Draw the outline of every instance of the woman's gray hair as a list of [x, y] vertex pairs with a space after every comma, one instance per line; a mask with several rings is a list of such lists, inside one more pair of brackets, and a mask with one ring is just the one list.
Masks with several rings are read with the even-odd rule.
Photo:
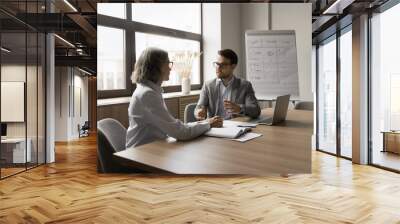
[[162, 63], [168, 62], [168, 53], [162, 49], [150, 47], [144, 50], [136, 62], [132, 76], [132, 83], [142, 83], [147, 80], [157, 84], [161, 77], [161, 67]]

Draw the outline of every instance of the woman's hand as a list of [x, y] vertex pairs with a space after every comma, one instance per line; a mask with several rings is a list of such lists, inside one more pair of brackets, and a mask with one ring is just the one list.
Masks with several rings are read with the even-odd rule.
[[219, 128], [223, 126], [223, 118], [222, 118], [218, 116], [213, 116], [215, 117], [210, 118], [207, 120], [211, 127], [214, 128]]
[[201, 108], [195, 110], [195, 116], [197, 120], [202, 120], [206, 119], [207, 115], [207, 112], [205, 107], [201, 107]]

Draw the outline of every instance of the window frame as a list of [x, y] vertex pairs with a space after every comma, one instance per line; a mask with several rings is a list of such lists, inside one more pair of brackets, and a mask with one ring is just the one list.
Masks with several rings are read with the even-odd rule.
[[[337, 134], [340, 134], [339, 138], [338, 138], [340, 141], [337, 143], [341, 145], [339, 146], [338, 147], [338, 152], [340, 153], [339, 155], [343, 158], [350, 160], [352, 160], [352, 156], [349, 157], [342, 154], [342, 138], [341, 140], [342, 135], [342, 111], [341, 104], [343, 99], [342, 96], [342, 87], [341, 85], [343, 81], [341, 77], [343, 76], [342, 73], [343, 69], [342, 68], [342, 59], [341, 44], [342, 40], [341, 39], [343, 35], [351, 31], [351, 35], [353, 35], [352, 32], [352, 23], [350, 23], [339, 31], [340, 36], [336, 39], [339, 41], [339, 45], [337, 51], [337, 62], [337, 69], [339, 69], [338, 76], [339, 80], [337, 80], [338, 90], [337, 96], [339, 97], [338, 103], [340, 104], [337, 109], [337, 122], [341, 122], [337, 126], [339, 130], [338, 130]], [[353, 67], [353, 63], [351, 62], [351, 63]]]
[[319, 109], [319, 67], [318, 63], [319, 57], [319, 48], [321, 44], [325, 44], [331, 41], [336, 41], [336, 104], [336, 152], [332, 153], [320, 148], [319, 145], [319, 130], [318, 126], [319, 122], [319, 114], [317, 110], [316, 117], [316, 151], [326, 153], [337, 157], [346, 159], [351, 161], [353, 159], [346, 156], [342, 155], [341, 148], [341, 118], [340, 116], [341, 110], [340, 106], [341, 102], [341, 92], [340, 85], [341, 69], [340, 62], [341, 58], [340, 49], [340, 41], [341, 36], [348, 32], [352, 32], [352, 24], [351, 17], [347, 16], [340, 21], [341, 23], [339, 27], [336, 27], [336, 24], [333, 25], [331, 29], [327, 29], [327, 31], [320, 36], [315, 39], [317, 40], [316, 47], [316, 67], [317, 65], [316, 74], [316, 108]]
[[[48, 46], [49, 41], [47, 38], [47, 34], [36, 28], [24, 23], [20, 23], [17, 17], [6, 11], [1, 12], [9, 19], [18, 23], [21, 25], [20, 29], [14, 30], [0, 30], [0, 46], [3, 46], [3, 41], [2, 36], [6, 34], [15, 34], [24, 35], [24, 43], [22, 51], [25, 55], [14, 55], [14, 60], [23, 62], [22, 64], [18, 64], [24, 67], [24, 111], [24, 121], [22, 121], [24, 133], [21, 137], [24, 141], [25, 162], [23, 166], [19, 167], [19, 170], [4, 175], [2, 170], [7, 167], [0, 167], [0, 181], [38, 167], [47, 164], [48, 157], [47, 152], [47, 117], [47, 83], [46, 79], [48, 72], [47, 66], [48, 61], [46, 59], [48, 55], [46, 50]], [[33, 111], [36, 115], [29, 117], [28, 104], [29, 100], [27, 96], [28, 92], [28, 66], [33, 66], [34, 70], [30, 73], [35, 79], [36, 85], [34, 82], [32, 87], [37, 88], [33, 92], [36, 101], [33, 105], [37, 107]], [[36, 156], [29, 163], [27, 160], [27, 145], [29, 132], [28, 129], [28, 125], [32, 127], [31, 131], [36, 135], [30, 135], [32, 145], [36, 139], [36, 148], [32, 146], [31, 150], [32, 156], [36, 151]], [[2, 80], [2, 67], [10, 62], [1, 55], [4, 53], [0, 53], [0, 83]], [[43, 89], [40, 94], [43, 98], [39, 98], [39, 84], [41, 82]], [[24, 12], [28, 12], [26, 3], [22, 5]], [[39, 10], [38, 6], [39, 2], [33, 2], [36, 3], [36, 11], [32, 12], [35, 13]], [[33, 54], [28, 54], [28, 49], [33, 49]], [[45, 128], [39, 131], [39, 123]], [[30, 36], [35, 38], [31, 43], [29, 42]], [[42, 135], [42, 141], [39, 141], [39, 135]], [[48, 12], [48, 7], [46, 6], [44, 11]], [[39, 108], [41, 108], [43, 113], [39, 113]], [[38, 105], [40, 100], [41, 100], [42, 105]], [[0, 156], [2, 146], [0, 144]], [[39, 75], [41, 76], [42, 80], [39, 80]], [[1, 122], [0, 118], [0, 123], [8, 123], [6, 122]], [[38, 70], [40, 66], [42, 70]], [[38, 147], [41, 143], [41, 148]], [[0, 104], [0, 111], [2, 109]]]
[[[319, 42], [316, 46], [316, 63], [317, 67], [316, 74], [316, 88], [317, 92], [316, 105], [317, 112], [316, 113], [316, 150], [322, 152], [332, 155], [338, 156], [339, 155], [338, 150], [338, 124], [337, 120], [338, 115], [337, 111], [338, 111], [338, 76], [340, 71], [338, 69], [338, 49], [340, 46], [338, 41], [340, 34], [339, 36], [337, 32], [323, 40]], [[336, 75], [336, 84], [335, 82], [336, 90], [336, 98], [335, 96], [336, 104], [336, 113], [335, 111], [336, 119], [336, 144], [336, 152], [334, 153], [328, 151], [323, 149], [320, 149], [319, 120], [320, 120], [319, 111], [320, 102], [319, 98], [320, 94], [320, 73], [319, 69], [320, 65], [319, 63], [320, 55], [320, 49], [321, 45], [324, 45], [329, 43], [333, 41], [335, 41], [335, 50], [335, 56], [336, 60], [335, 61], [336, 67], [335, 71]]]
[[374, 164], [373, 147], [373, 129], [372, 124], [373, 116], [372, 109], [373, 105], [372, 98], [373, 90], [372, 85], [373, 69], [372, 71], [373, 56], [372, 45], [373, 39], [372, 35], [373, 29], [372, 24], [372, 20], [376, 14], [381, 14], [395, 6], [400, 4], [400, 0], [389, 0], [385, 2], [385, 3], [370, 11], [368, 11], [368, 29], [367, 33], [368, 43], [368, 68], [367, 72], [368, 78], [368, 106], [367, 104], [368, 110], [368, 123], [367, 127], [368, 135], [368, 154], [367, 158], [368, 162], [368, 165], [393, 172], [400, 173], [400, 170], [399, 170], [375, 163]]
[[[367, 30], [366, 37], [368, 46], [367, 53], [367, 94], [367, 109], [368, 107], [367, 114], [368, 119], [367, 124], [367, 153], [368, 158], [367, 165], [375, 167], [393, 172], [400, 173], [400, 170], [395, 169], [374, 163], [373, 162], [373, 145], [372, 138], [373, 140], [372, 125], [372, 96], [373, 92], [372, 87], [372, 39], [373, 41], [372, 32], [372, 19], [375, 14], [383, 13], [393, 7], [400, 3], [400, 0], [388, 0], [381, 5], [380, 5], [375, 8], [366, 10], [362, 12], [368, 15], [367, 26]], [[360, 15], [347, 15], [339, 20], [328, 28], [320, 33], [313, 37], [313, 45], [316, 45], [316, 49], [318, 49], [320, 43], [325, 40], [329, 38], [339, 28], [343, 29], [344, 28], [352, 23], [352, 19]], [[350, 160], [353, 158], [349, 158], [338, 155], [332, 154], [323, 150], [319, 149], [318, 142], [319, 137], [318, 135], [319, 131], [318, 129], [318, 125], [316, 125], [316, 145], [317, 151], [333, 155], [334, 156]], [[318, 90], [318, 64], [316, 62], [316, 87]], [[318, 108], [318, 97], [319, 91], [316, 91], [316, 108]], [[319, 123], [318, 113], [316, 113], [316, 123]], [[318, 54], [318, 50], [316, 50], [316, 61], [318, 62]]]
[[127, 33], [125, 29], [121, 27], [105, 25], [99, 25], [101, 26], [109, 28], [115, 28], [124, 30], [125, 38], [124, 36], [125, 44], [124, 54], [125, 64], [125, 88], [123, 89], [102, 90], [97, 91], [98, 98], [106, 98], [122, 96], [129, 94], [132, 90], [132, 84], [130, 81], [129, 68], [128, 61], [130, 61], [127, 57], [132, 54], [128, 51], [131, 51], [131, 48], [126, 44], [128, 44], [127, 37]]
[[[203, 15], [203, 6], [200, 2], [200, 34], [164, 27], [132, 21], [132, 4], [136, 3], [126, 3], [126, 19], [119, 18], [100, 14], [97, 14], [97, 25], [121, 29], [125, 30], [125, 54], [126, 88], [118, 90], [97, 90], [97, 97], [98, 99], [130, 96], [137, 86], [131, 82], [131, 76], [136, 58], [136, 52], [135, 33], [139, 32], [147, 34], [152, 34], [182, 39], [198, 41], [200, 45], [200, 52], [203, 52], [203, 23], [202, 19]], [[203, 65], [203, 56], [200, 54], [200, 84], [191, 84], [191, 90], [200, 90], [204, 82]], [[181, 85], [175, 85], [169, 86], [162, 87], [165, 93], [181, 91]]]

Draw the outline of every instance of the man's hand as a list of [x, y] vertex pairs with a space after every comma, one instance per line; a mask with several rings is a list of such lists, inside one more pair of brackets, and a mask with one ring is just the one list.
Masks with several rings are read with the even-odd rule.
[[224, 108], [226, 112], [227, 110], [227, 112], [232, 114], [236, 114], [240, 113], [241, 108], [240, 107], [239, 105], [230, 101], [226, 100], [224, 100]]
[[213, 116], [215, 117], [210, 118], [207, 120], [211, 127], [214, 128], [219, 128], [223, 126], [223, 118], [222, 118], [218, 116]]
[[196, 119], [200, 120], [204, 120], [206, 118], [207, 114], [206, 109], [205, 107], [200, 107], [202, 108], [196, 109], [195, 114]]

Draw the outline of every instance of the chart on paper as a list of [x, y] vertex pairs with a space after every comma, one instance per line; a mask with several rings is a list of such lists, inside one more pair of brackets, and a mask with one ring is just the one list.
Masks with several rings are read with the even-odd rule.
[[299, 96], [298, 66], [297, 62], [296, 39], [294, 30], [283, 31], [279, 30], [271, 30], [269, 31], [247, 31], [245, 35], [246, 43], [246, 60], [247, 78], [252, 84], [257, 98], [266, 100], [275, 99], [277, 96], [282, 95], [291, 94], [292, 99]]

